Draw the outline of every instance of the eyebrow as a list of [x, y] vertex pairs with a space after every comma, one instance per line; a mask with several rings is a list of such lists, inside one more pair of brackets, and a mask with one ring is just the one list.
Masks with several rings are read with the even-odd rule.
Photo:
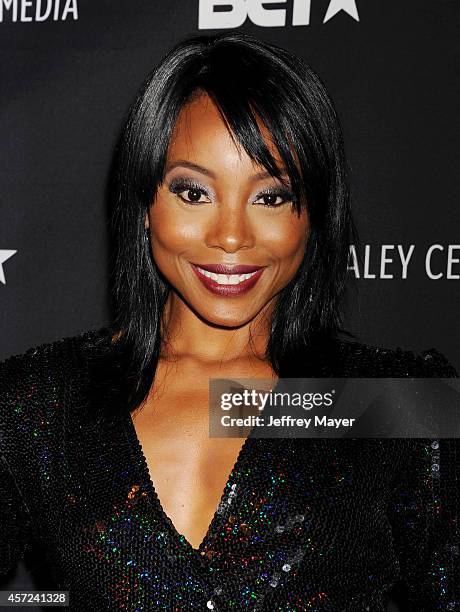
[[[181, 167], [196, 171], [209, 177], [215, 179], [216, 177], [215, 173], [205, 167], [186, 160], [178, 160], [167, 165], [166, 172], [169, 172], [178, 167]], [[252, 175], [251, 180], [257, 181], [258, 180], [262, 180], [268, 178], [272, 178], [272, 175], [267, 171], [262, 171]], [[284, 171], [280, 173], [282, 178], [288, 178], [288, 175]]]

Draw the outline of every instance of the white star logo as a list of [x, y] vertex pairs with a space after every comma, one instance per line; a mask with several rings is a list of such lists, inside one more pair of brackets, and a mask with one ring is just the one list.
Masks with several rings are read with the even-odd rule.
[[6, 281], [4, 272], [3, 268], [3, 264], [14, 255], [17, 253], [17, 250], [1, 250], [0, 248], [0, 281], [2, 284], [6, 284]]
[[357, 8], [356, 4], [356, 0], [331, 0], [324, 19], [323, 23], [325, 23], [335, 16], [338, 12], [342, 10], [349, 14], [352, 18], [359, 22], [359, 17]]

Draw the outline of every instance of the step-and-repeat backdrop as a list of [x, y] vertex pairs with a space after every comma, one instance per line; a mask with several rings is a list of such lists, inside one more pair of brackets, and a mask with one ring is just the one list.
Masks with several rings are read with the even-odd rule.
[[[460, 251], [459, 173], [456, 168], [459, 141], [455, 138], [458, 98], [458, 81], [455, 67], [459, 14], [459, 0], [406, 0], [397, 3], [378, 0], [117, 0], [0, 0], [1, 97], [0, 102], [0, 359], [39, 344], [103, 325], [108, 317], [107, 182], [114, 148], [125, 112], [148, 71], [175, 42], [189, 35], [238, 28], [287, 48], [306, 58], [322, 77], [334, 98], [344, 129], [351, 175], [352, 201], [361, 244], [350, 244], [349, 271], [351, 288], [347, 303], [347, 326], [363, 342], [418, 351], [435, 346], [460, 369], [459, 325]], [[29, 576], [21, 565], [15, 584], [26, 584]]]

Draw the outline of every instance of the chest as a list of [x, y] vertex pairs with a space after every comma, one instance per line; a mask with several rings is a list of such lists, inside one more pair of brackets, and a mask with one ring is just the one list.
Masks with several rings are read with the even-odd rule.
[[174, 419], [165, 415], [152, 421], [147, 412], [132, 421], [144, 455], [149, 475], [164, 513], [170, 518], [177, 531], [184, 536], [194, 548], [198, 548], [205, 536], [221, 499], [244, 442], [242, 438], [209, 438], [207, 434], [207, 416], [194, 401], [193, 405], [199, 414], [192, 417], [183, 410], [176, 410]]
[[[143, 452], [149, 475], [164, 512], [169, 517], [179, 533], [185, 536], [194, 548], [198, 548], [208, 530], [244, 444], [246, 438], [210, 438], [209, 433], [209, 379], [223, 377], [222, 371], [211, 369], [203, 371], [193, 367], [169, 368], [160, 363], [154, 384], [144, 407], [132, 416], [133, 424]], [[274, 377], [270, 367], [263, 363], [252, 369], [252, 376], [269, 381]], [[226, 369], [225, 377], [239, 377], [248, 366]]]

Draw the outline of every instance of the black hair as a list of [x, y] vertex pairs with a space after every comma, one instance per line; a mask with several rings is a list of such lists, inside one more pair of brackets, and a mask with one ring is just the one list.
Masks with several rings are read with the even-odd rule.
[[293, 205], [299, 213], [301, 206], [308, 206], [310, 233], [303, 261], [293, 279], [276, 297], [266, 354], [275, 372], [281, 374], [283, 364], [319, 337], [330, 337], [342, 331], [342, 305], [346, 281], [349, 244], [356, 231], [351, 218], [342, 132], [335, 108], [320, 78], [303, 60], [284, 49], [239, 32], [227, 32], [217, 35], [192, 37], [177, 44], [148, 76], [129, 111], [117, 151], [111, 230], [116, 250], [113, 262], [113, 304], [115, 310], [111, 330], [117, 337], [111, 349], [124, 357], [118, 372], [129, 388], [127, 399], [129, 409], [133, 410], [146, 398], [157, 367], [161, 346], [161, 316], [171, 288], [155, 265], [144, 227], [145, 216], [163, 179], [167, 151], [171, 135], [180, 111], [197, 93], [204, 92], [215, 102], [231, 133], [254, 161], [264, 166], [271, 175], [280, 178], [280, 170], [268, 149], [257, 123], [259, 118], [271, 135], [290, 180], [295, 197]]

